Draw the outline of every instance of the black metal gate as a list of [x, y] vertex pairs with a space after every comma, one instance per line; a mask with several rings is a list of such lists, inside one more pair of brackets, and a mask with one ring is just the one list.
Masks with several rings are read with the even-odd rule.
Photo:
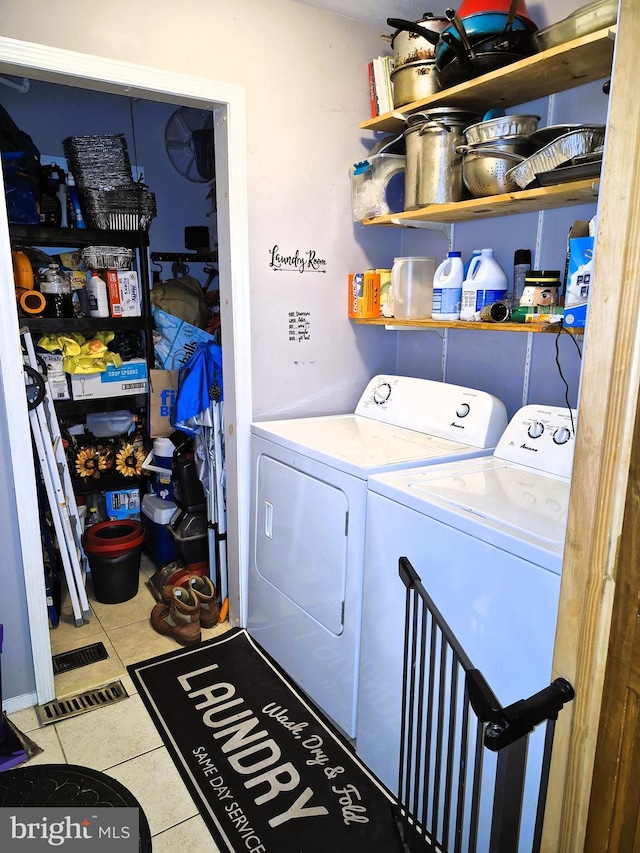
[[431, 599], [407, 557], [399, 560], [399, 574], [406, 587], [406, 608], [402, 716], [398, 790], [398, 803], [393, 810], [406, 853], [525, 853], [520, 848], [521, 824], [527, 769], [528, 737], [540, 723], [546, 722], [541, 767], [536, 769], [537, 803], [531, 853], [539, 852], [555, 723], [561, 707], [575, 696], [571, 684], [559, 678], [536, 694], [503, 709], [481, 672], [475, 668]]

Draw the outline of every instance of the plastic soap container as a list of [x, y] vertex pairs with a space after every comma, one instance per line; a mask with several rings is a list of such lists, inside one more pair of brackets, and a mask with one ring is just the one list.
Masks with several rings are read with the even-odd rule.
[[461, 252], [451, 251], [446, 259], [439, 265], [434, 274], [433, 291], [432, 319], [444, 321], [457, 320], [460, 316], [460, 312], [462, 293], [462, 286], [464, 278], [464, 265], [462, 259]]
[[509, 282], [507, 274], [493, 256], [493, 249], [486, 248], [481, 250], [481, 254], [472, 259], [462, 287], [462, 298], [460, 320], [473, 320], [484, 306], [503, 300], [506, 296]]

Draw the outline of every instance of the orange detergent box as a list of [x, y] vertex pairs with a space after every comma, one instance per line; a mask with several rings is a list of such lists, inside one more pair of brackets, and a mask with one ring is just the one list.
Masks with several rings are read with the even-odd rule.
[[375, 318], [380, 317], [380, 273], [372, 270], [368, 270], [363, 273], [349, 274], [348, 313], [348, 318]]

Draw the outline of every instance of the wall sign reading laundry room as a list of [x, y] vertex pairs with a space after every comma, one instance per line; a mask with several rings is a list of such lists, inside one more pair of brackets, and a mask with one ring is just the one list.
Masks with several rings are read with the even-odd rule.
[[316, 251], [312, 249], [304, 251], [297, 249], [292, 253], [283, 252], [276, 243], [269, 251], [270, 261], [268, 266], [276, 272], [287, 271], [293, 271], [301, 273], [326, 273], [327, 261], [317, 255]]

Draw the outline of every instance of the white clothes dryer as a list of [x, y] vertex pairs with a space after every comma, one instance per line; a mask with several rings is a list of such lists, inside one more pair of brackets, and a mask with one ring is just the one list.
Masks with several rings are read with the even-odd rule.
[[[356, 752], [385, 784], [397, 793], [404, 647], [405, 588], [397, 573], [399, 557], [408, 557], [427, 591], [475, 667], [481, 671], [503, 706], [528, 697], [550, 684], [577, 414], [570, 409], [527, 405], [515, 414], [491, 456], [372, 476], [369, 481], [367, 509]], [[530, 736], [520, 850], [531, 850], [544, 736], [543, 727]], [[484, 812], [481, 833], [489, 828], [490, 814]], [[495, 755], [485, 752], [487, 773]]]
[[370, 380], [353, 414], [254, 423], [251, 428], [252, 460], [251, 542], [248, 590], [248, 631], [349, 738], [355, 736], [367, 480], [374, 473], [490, 454], [507, 423], [504, 404], [489, 393], [424, 379], [379, 375]]

